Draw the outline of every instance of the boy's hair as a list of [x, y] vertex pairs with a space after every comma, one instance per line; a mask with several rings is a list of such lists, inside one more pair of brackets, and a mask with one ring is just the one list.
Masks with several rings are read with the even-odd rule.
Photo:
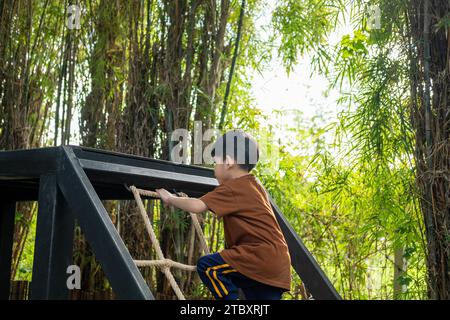
[[224, 161], [227, 155], [234, 159], [239, 167], [249, 172], [255, 167], [259, 159], [259, 148], [255, 139], [250, 135], [239, 129], [235, 129], [227, 132], [219, 138], [214, 145], [211, 153], [213, 157], [221, 157]]

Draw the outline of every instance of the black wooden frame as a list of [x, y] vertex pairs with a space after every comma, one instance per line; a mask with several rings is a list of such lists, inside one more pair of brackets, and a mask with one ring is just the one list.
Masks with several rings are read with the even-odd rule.
[[[172, 191], [183, 192], [190, 196], [198, 197], [213, 189], [218, 184], [211, 169], [202, 167], [185, 165], [113, 152], [75, 146], [60, 147], [0, 152], [0, 299], [7, 299], [9, 294], [12, 240], [16, 201], [39, 201], [32, 283], [30, 299], [67, 299], [69, 291], [66, 284], [67, 275], [66, 270], [72, 259], [73, 231], [75, 218], [77, 220], [105, 273], [118, 299], [155, 299], [111, 221], [101, 201], [116, 199], [134, 199], [124, 185], [135, 185], [142, 188], [165, 188]], [[289, 247], [293, 267], [315, 299], [342, 299], [273, 200], [271, 199], [272, 206]]]

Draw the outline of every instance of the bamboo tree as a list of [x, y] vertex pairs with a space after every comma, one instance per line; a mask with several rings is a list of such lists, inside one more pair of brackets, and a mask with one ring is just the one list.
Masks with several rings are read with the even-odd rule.
[[241, 4], [239, 17], [236, 37], [233, 56], [231, 64], [231, 68], [230, 68], [228, 81], [226, 87], [225, 95], [223, 99], [223, 103], [221, 113], [220, 121], [218, 126], [220, 131], [222, 129], [225, 120], [225, 116], [227, 112], [227, 108], [228, 98], [230, 93], [231, 83], [233, 76], [237, 58], [240, 39], [241, 37], [242, 27], [245, 10], [246, 1], [243, 0]]

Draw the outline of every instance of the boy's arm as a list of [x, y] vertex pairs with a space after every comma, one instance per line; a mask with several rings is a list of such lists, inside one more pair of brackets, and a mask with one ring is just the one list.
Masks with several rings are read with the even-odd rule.
[[156, 189], [156, 191], [165, 205], [172, 205], [180, 209], [188, 212], [197, 213], [201, 213], [209, 209], [204, 202], [199, 199], [195, 198], [178, 197], [170, 193], [164, 189]]

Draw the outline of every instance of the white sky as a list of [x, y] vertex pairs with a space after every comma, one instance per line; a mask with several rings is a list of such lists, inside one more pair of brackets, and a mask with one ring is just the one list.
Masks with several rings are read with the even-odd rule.
[[309, 57], [300, 58], [300, 63], [294, 67], [293, 71], [288, 76], [279, 60], [274, 58], [270, 64], [270, 69], [264, 71], [260, 74], [253, 71], [252, 87], [251, 91], [256, 101], [256, 106], [269, 114], [275, 109], [299, 110], [307, 117], [312, 117], [318, 112], [330, 112], [334, 115], [336, 112], [336, 100], [338, 96], [338, 92], [332, 90], [328, 96], [324, 95], [328, 88], [328, 81], [325, 77], [315, 74], [311, 75], [311, 63]]
[[[260, 73], [254, 70], [249, 69], [252, 79], [251, 84], [252, 86], [251, 91], [252, 95], [255, 100], [254, 106], [260, 109], [267, 115], [275, 117], [273, 110], [289, 110], [283, 118], [278, 117], [273, 121], [287, 128], [295, 126], [293, 115], [294, 111], [299, 111], [303, 114], [302, 118], [306, 122], [316, 115], [323, 115], [325, 122], [324, 124], [336, 121], [338, 112], [343, 108], [336, 103], [340, 95], [338, 90], [329, 90], [329, 80], [323, 76], [311, 73], [311, 55], [306, 55], [298, 58], [298, 62], [288, 76], [279, 56], [275, 53], [265, 69]], [[261, 38], [266, 39], [271, 31], [270, 22], [275, 4], [269, 1], [265, 11], [257, 21], [257, 29]], [[337, 28], [336, 32], [332, 33], [328, 40], [332, 46], [339, 42], [344, 34], [352, 34], [352, 28], [348, 23]], [[286, 130], [279, 131], [279, 137], [286, 140]], [[296, 153], [304, 153], [309, 152], [304, 150], [290, 150]], [[331, 143], [334, 136], [328, 135], [326, 140]]]

